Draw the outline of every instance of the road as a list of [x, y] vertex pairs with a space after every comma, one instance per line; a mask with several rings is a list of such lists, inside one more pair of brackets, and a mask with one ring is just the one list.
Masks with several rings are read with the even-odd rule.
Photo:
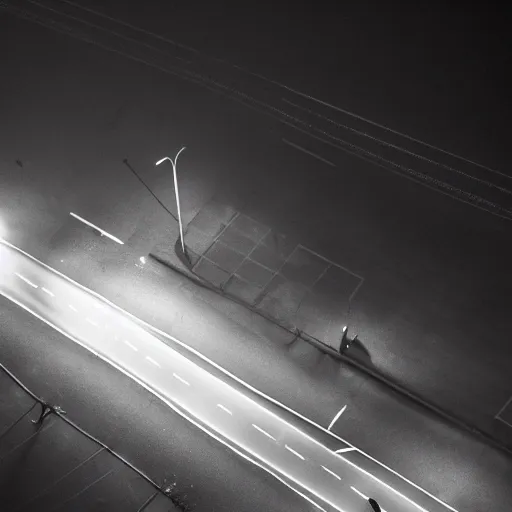
[[[52, 404], [61, 406], [67, 417], [148, 476], [159, 486], [174, 485], [176, 493], [192, 510], [239, 511], [252, 512], [257, 502], [266, 510], [285, 512], [312, 512], [313, 506], [259, 468], [208, 436], [130, 378], [15, 304], [2, 296], [0, 307], [1, 339], [0, 348], [2, 363], [32, 391]], [[105, 450], [98, 453], [99, 446], [53, 415], [48, 416], [39, 432], [30, 421], [37, 419], [40, 410], [36, 407], [7, 433], [6, 429], [34, 404], [3, 372], [0, 378], [0, 394], [2, 425], [0, 444], [0, 497], [3, 512], [24, 512], [36, 509], [42, 512], [108, 510], [137, 511], [156, 490]], [[168, 499], [161, 494], [143, 511], [150, 512], [175, 510]]]
[[372, 496], [380, 502], [384, 509], [397, 511], [456, 510], [404, 483], [398, 489], [370, 473], [360, 464], [365, 463], [364, 456], [348, 443], [341, 443], [333, 451], [280, 418], [196, 364], [191, 362], [116, 309], [88, 293], [62, 276], [4, 243], [1, 252], [2, 269], [1, 293], [87, 349], [105, 360], [153, 392], [174, 409], [211, 435], [250, 458], [276, 476], [285, 480], [299, 492], [306, 492], [307, 499], [313, 499], [321, 506], [329, 505], [335, 510], [357, 510], [363, 503], [363, 496]]

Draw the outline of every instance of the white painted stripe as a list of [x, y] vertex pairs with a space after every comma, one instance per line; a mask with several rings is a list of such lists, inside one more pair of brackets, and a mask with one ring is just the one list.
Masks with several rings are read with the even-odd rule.
[[119, 244], [123, 245], [125, 244], [121, 240], [105, 231], [92, 223], [75, 214], [72, 212], [70, 212], [70, 215], [74, 217], [84, 223], [97, 230], [105, 236], [106, 236]]
[[333, 167], [337, 166], [333, 163], [316, 154], [305, 149], [285, 139], [282, 139], [283, 142], [319, 160]]
[[[452, 512], [459, 512], [455, 508], [440, 499], [425, 489], [360, 449], [352, 445], [343, 438], [303, 415], [249, 384], [217, 363], [207, 357], [197, 350], [171, 335], [144, 321], [118, 306], [96, 292], [75, 281], [59, 271], [49, 266], [23, 250], [4, 239], [0, 239], [1, 243], [13, 249], [77, 287], [133, 320], [138, 324], [174, 342], [220, 371], [252, 392], [262, 397], [336, 439], [353, 447], [349, 449], [338, 450], [338, 453], [355, 450], [369, 460], [377, 464]], [[273, 413], [267, 410], [268, 414], [275, 416], [277, 420], [294, 429], [319, 447], [332, 453], [330, 449]], [[49, 322], [10, 296], [0, 291], [0, 293], [67, 336], [71, 337]], [[257, 465], [270, 473], [284, 483], [275, 473], [253, 461]], [[104, 359], [124, 373], [127, 373], [123, 369], [110, 360]], [[350, 464], [364, 474], [370, 474], [351, 462]], [[84, 345], [83, 346], [101, 358], [95, 351]], [[134, 379], [146, 388], [143, 382], [130, 375]], [[305, 496], [302, 496], [319, 508], [317, 504]], [[164, 401], [172, 407], [171, 403], [166, 401], [163, 397], [157, 395]], [[290, 474], [285, 476], [296, 482]], [[312, 489], [307, 490], [316, 495]], [[341, 457], [347, 464], [347, 460]], [[72, 339], [82, 345], [79, 341]], [[327, 501], [330, 505], [334, 507], [331, 503]], [[239, 452], [231, 447], [234, 451]], [[292, 488], [295, 492], [299, 492]]]
[[287, 445], [285, 445], [285, 448], [291, 452], [295, 455], [303, 460], [305, 460], [305, 458], [300, 454], [291, 448]]
[[190, 386], [189, 382], [188, 382], [184, 379], [175, 373], [173, 373], [173, 375], [177, 380], [181, 380], [180, 381], [188, 386]]
[[253, 427], [271, 439], [275, 441], [276, 441], [276, 438], [275, 438], [263, 429], [258, 426], [254, 424], [252, 424]]
[[138, 350], [139, 349], [128, 341], [127, 340], [123, 340], [123, 342], [127, 345], [133, 350], [137, 352]]
[[146, 356], [145, 359], [152, 364], [160, 368], [161, 368], [160, 364], [155, 361], [155, 360], [148, 356]]
[[221, 408], [223, 410], [229, 414], [232, 415], [232, 412], [224, 406], [221, 404], [217, 404], [217, 407]]
[[328, 429], [329, 431], [341, 415], [345, 410], [347, 407], [347, 405], [345, 405], [335, 416], [328, 427]]
[[92, 325], [96, 327], [98, 327], [98, 324], [93, 320], [88, 317], [86, 319], [87, 323], [88, 322]]
[[[351, 486], [349, 487], [361, 497], [367, 501], [370, 497], [365, 495], [357, 489], [355, 487]], [[381, 508], [381, 512], [386, 512], [385, 509]]]
[[329, 469], [322, 465], [321, 467], [327, 472], [334, 476], [335, 477], [339, 480], [341, 480], [341, 477]]
[[30, 280], [26, 278], [20, 274], [19, 273], [15, 273], [15, 275], [31, 286], [35, 288], [38, 288], [38, 286], [30, 281]]
[[70, 304], [68, 305], [71, 310], [75, 312], [79, 312], [78, 311], [73, 305]]
[[[65, 336], [106, 362], [142, 386], [181, 416], [214, 439], [227, 447], [237, 454], [271, 475], [284, 485], [323, 512], [328, 512], [306, 494], [301, 492], [286, 480], [289, 480], [303, 487], [310, 493], [340, 512], [345, 512], [336, 506], [324, 497], [317, 494], [315, 490], [304, 486], [289, 474], [271, 465], [270, 469], [266, 464], [258, 463], [259, 455], [248, 449], [246, 450], [250, 456], [235, 447], [220, 436], [216, 434], [217, 431], [214, 426], [207, 422], [203, 422], [212, 430], [207, 429], [199, 422], [195, 421], [193, 416], [188, 415], [184, 412], [188, 409], [177, 400], [173, 402], [166, 398], [144, 381], [107, 357], [98, 353], [78, 339], [70, 335], [60, 328], [23, 304], [1, 290], [0, 294], [10, 300]], [[79, 287], [86, 289], [77, 283]], [[285, 475], [283, 479], [280, 474]], [[36, 259], [29, 255], [30, 258]], [[71, 280], [65, 276], [66, 279]]]
[[54, 297], [54, 294], [50, 291], [44, 287], [41, 288], [43, 292], [44, 292], [52, 297]]
[[344, 453], [356, 450], [356, 448], [354, 447], [347, 447], [335, 451], [334, 453], [336, 454], [340, 453]]

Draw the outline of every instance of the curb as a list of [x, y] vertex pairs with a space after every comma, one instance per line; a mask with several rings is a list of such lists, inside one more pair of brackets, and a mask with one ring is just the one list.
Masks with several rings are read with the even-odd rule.
[[182, 250], [178, 239], [175, 245], [175, 254], [184, 266], [185, 270], [151, 253], [149, 257], [173, 271], [178, 273], [202, 288], [207, 289], [244, 307], [292, 335], [314, 346], [323, 352], [348, 365], [368, 377], [392, 390], [396, 394], [406, 398], [449, 424], [469, 433], [492, 447], [504, 452], [507, 456], [512, 456], [512, 448], [495, 439], [486, 432], [474, 426], [404, 387], [383, 374], [349, 357], [340, 353], [325, 343], [298, 330], [294, 331], [287, 328], [248, 304], [224, 292], [220, 289], [194, 274], [190, 269], [190, 263]]

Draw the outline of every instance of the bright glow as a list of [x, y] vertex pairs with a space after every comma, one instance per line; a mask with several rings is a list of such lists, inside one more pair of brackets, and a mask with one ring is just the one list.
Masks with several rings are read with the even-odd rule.
[[172, 163], [172, 161], [169, 157], [165, 157], [161, 159], [155, 163], [155, 165], [159, 165], [165, 161], [166, 160], [170, 160]]
[[[100, 228], [92, 223], [75, 214], [72, 212], [70, 212], [70, 215], [84, 223], [89, 226], [92, 227], [98, 231], [103, 235], [106, 236], [114, 241], [119, 244], [123, 245], [125, 244], [121, 240], [105, 231]], [[63, 261], [62, 259], [61, 262]]]
[[142, 255], [139, 259], [142, 264], [145, 264], [146, 262], [146, 258], [143, 256]]

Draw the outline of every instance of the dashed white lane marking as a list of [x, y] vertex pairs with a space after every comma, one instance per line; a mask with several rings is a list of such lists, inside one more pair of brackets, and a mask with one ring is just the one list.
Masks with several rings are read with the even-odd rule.
[[262, 433], [266, 436], [275, 441], [276, 441], [276, 438], [275, 438], [270, 434], [263, 429], [258, 426], [254, 424], [252, 424], [253, 427]]
[[160, 364], [155, 361], [155, 360], [148, 356], [146, 356], [145, 359], [147, 360], [152, 364], [160, 368], [161, 368]]
[[56, 296], [49, 290], [44, 287], [43, 287], [41, 288], [43, 292], [44, 292], [52, 297]]
[[189, 382], [188, 382], [184, 379], [175, 373], [173, 373], [173, 375], [177, 380], [181, 380], [180, 381], [188, 386], [190, 386]]
[[232, 415], [232, 412], [224, 406], [221, 404], [217, 404], [217, 407], [221, 408], [223, 410], [229, 414]]
[[306, 459], [300, 454], [291, 448], [287, 445], [285, 445], [285, 448], [301, 459], [304, 460]]
[[38, 288], [38, 286], [22, 275], [18, 273], [15, 273], [15, 275], [34, 288]]
[[68, 305], [71, 310], [75, 312], [79, 312], [78, 311], [73, 305], [70, 304]]
[[88, 322], [92, 325], [96, 327], [98, 327], [98, 324], [93, 320], [87, 317], [86, 320]]
[[127, 345], [133, 350], [137, 352], [138, 350], [139, 349], [128, 341], [127, 340], [123, 340], [123, 342]]
[[327, 472], [334, 476], [335, 477], [339, 480], [341, 480], [341, 477], [329, 469], [322, 465], [321, 467]]

